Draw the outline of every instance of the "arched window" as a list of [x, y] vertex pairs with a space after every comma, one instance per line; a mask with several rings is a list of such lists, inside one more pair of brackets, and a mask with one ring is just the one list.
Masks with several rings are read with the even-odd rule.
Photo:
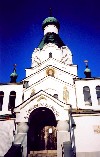
[[13, 110], [15, 106], [15, 104], [16, 92], [15, 91], [11, 91], [10, 93], [9, 100], [8, 110]]
[[91, 107], [92, 104], [90, 92], [90, 88], [88, 86], [84, 86], [83, 89], [84, 99], [85, 105], [90, 105]]
[[24, 94], [23, 92], [22, 99], [22, 103], [24, 100]]
[[0, 91], [0, 111], [2, 111], [2, 107], [3, 103], [4, 92], [2, 91]]
[[99, 106], [100, 104], [100, 86], [96, 86], [96, 91], [98, 103]]
[[49, 56], [49, 58], [52, 58], [52, 53], [50, 51]]
[[29, 86], [29, 81], [24, 81], [23, 84], [23, 88], [28, 88]]

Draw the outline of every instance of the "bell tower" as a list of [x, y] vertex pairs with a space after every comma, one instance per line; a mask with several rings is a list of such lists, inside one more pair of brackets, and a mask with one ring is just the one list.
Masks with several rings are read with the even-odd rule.
[[[37, 133], [39, 130], [39, 136], [41, 136], [41, 133], [46, 133], [47, 128], [51, 125], [52, 129], [54, 126], [57, 131], [57, 136], [55, 136], [57, 139], [57, 157], [61, 157], [62, 153], [62, 149], [61, 145], [63, 146], [64, 143], [70, 145], [70, 144], [69, 121], [70, 117], [69, 113], [70, 105], [76, 106], [75, 88], [74, 85], [73, 78], [77, 78], [77, 66], [73, 64], [72, 59], [72, 54], [68, 47], [65, 44], [60, 37], [59, 34], [60, 25], [58, 21], [55, 17], [50, 16], [45, 19], [42, 24], [42, 28], [44, 32], [44, 34], [37, 48], [33, 51], [32, 56], [32, 60], [31, 67], [27, 69], [26, 70], [26, 77], [23, 81], [23, 83], [27, 83], [27, 86], [24, 86], [23, 94], [24, 96], [24, 101], [22, 105], [23, 110], [26, 112], [22, 111], [26, 114], [27, 111], [28, 115], [28, 116], [23, 117], [24, 114], [19, 116], [21, 116], [21, 120], [25, 121], [25, 122], [29, 120], [30, 115], [34, 115], [33, 119], [34, 119], [35, 116], [36, 119], [33, 124], [33, 120], [32, 121], [32, 127], [30, 122], [28, 135], [30, 135], [30, 133], [33, 129], [35, 133], [36, 127], [37, 129]], [[54, 125], [54, 123], [49, 122], [49, 118], [48, 115], [50, 109], [53, 113], [55, 118], [56, 125]], [[28, 152], [29, 152], [33, 149], [40, 149], [39, 144], [38, 142], [36, 148], [31, 148], [31, 145], [29, 144], [29, 148]], [[34, 143], [29, 136], [28, 136], [28, 140], [29, 142]], [[35, 137], [37, 140], [38, 135], [34, 133], [34, 139]], [[45, 140], [45, 144], [47, 143], [48, 145], [48, 139], [46, 138]], [[41, 128], [39, 128], [40, 124], [40, 120], [41, 122]], [[44, 148], [48, 148], [46, 144]], [[43, 140], [44, 140], [44, 136], [43, 135]], [[45, 136], [45, 137], [49, 137], [50, 136]], [[69, 147], [68, 150], [67, 152], [69, 152]], [[38, 122], [37, 124], [37, 120], [38, 118]], [[36, 125], [35, 127], [35, 123], [36, 121]], [[68, 154], [66, 155], [69, 157]], [[35, 111], [36, 108], [36, 113]]]

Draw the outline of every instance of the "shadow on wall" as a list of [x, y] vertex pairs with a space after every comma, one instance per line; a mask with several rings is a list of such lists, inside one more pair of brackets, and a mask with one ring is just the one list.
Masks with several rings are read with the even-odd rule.
[[70, 134], [71, 138], [72, 150], [72, 157], [76, 157], [76, 151], [75, 140], [75, 136], [74, 131], [76, 127], [75, 121], [74, 120], [72, 116], [70, 118]]
[[22, 157], [22, 149], [21, 144], [13, 144], [6, 154], [5, 153], [4, 157]]

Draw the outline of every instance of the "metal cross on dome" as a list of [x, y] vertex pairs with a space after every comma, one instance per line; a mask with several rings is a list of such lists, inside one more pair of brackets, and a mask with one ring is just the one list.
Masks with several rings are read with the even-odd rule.
[[88, 63], [88, 60], [84, 60], [84, 62], [86, 65], [87, 67]]
[[18, 65], [16, 64], [12, 65], [15, 67]]
[[51, 7], [49, 11], [50, 17], [52, 17], [52, 9]]
[[17, 64], [12, 65], [14, 66], [14, 70], [16, 71], [16, 68]]

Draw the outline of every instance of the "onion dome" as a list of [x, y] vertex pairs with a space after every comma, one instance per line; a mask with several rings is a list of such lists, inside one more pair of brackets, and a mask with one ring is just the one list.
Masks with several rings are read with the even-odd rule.
[[14, 64], [14, 68], [13, 71], [10, 76], [11, 79], [10, 83], [16, 83], [16, 80], [18, 76], [16, 72], [16, 64]]
[[[66, 45], [64, 43], [62, 40], [59, 36], [58, 33], [60, 26], [59, 22], [58, 21], [55, 17], [52, 16], [51, 9], [50, 10], [50, 16], [45, 19], [42, 24], [42, 28], [44, 31], [44, 36], [41, 40], [38, 46], [38, 48], [42, 49], [44, 46], [50, 43], [57, 45], [59, 48]], [[47, 26], [49, 27], [46, 27]]]
[[91, 71], [88, 66], [88, 61], [86, 60], [84, 61], [86, 65], [86, 70], [85, 68], [84, 72], [86, 78], [91, 78]]
[[43, 21], [42, 25], [42, 29], [44, 29], [46, 26], [51, 25], [55, 25], [59, 30], [60, 26], [60, 25], [58, 21], [55, 17], [48, 17]]

